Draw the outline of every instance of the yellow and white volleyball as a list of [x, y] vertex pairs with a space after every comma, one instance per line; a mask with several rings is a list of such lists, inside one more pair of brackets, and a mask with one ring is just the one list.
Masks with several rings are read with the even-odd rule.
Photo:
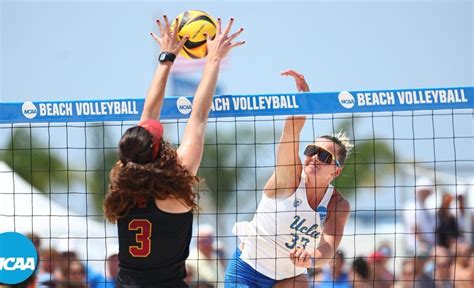
[[[195, 59], [204, 58], [207, 54], [206, 33], [212, 38], [214, 38], [216, 34], [216, 21], [208, 14], [199, 10], [189, 10], [182, 13], [177, 16], [178, 34], [177, 36], [180, 41], [184, 36], [188, 35], [189, 37], [180, 53], [183, 56], [189, 59]], [[173, 30], [176, 23], [174, 20], [171, 29]]]

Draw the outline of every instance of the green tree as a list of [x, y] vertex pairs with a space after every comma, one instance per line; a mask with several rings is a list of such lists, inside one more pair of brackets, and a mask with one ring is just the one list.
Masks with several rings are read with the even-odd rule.
[[29, 125], [28, 127], [14, 127], [12, 131], [12, 136], [0, 156], [0, 160], [3, 161], [12, 168], [12, 170], [28, 182], [35, 188], [43, 192], [51, 192], [54, 187], [63, 187], [68, 185], [77, 179], [71, 178], [68, 174], [68, 170], [66, 165], [60, 157], [49, 147], [49, 143], [45, 143], [39, 139], [36, 135], [32, 133], [32, 129]]
[[117, 143], [111, 143], [113, 130], [105, 123], [88, 123], [86, 127], [86, 134], [88, 135], [86, 143], [86, 159], [88, 160], [86, 164], [85, 187], [87, 187], [87, 192], [91, 197], [94, 213], [99, 217], [101, 217], [103, 213], [102, 205], [106, 194], [108, 190], [109, 178], [109, 173], [114, 164], [117, 160]]
[[42, 128], [18, 127], [12, 128], [12, 136], [6, 147], [0, 154], [0, 161], [4, 161], [16, 173], [38, 190], [46, 193], [59, 191], [63, 193], [76, 183], [85, 188], [92, 207], [87, 211], [87, 215], [102, 215], [102, 204], [108, 185], [108, 175], [112, 166], [116, 161], [116, 147], [108, 141], [111, 133], [110, 129], [102, 123], [87, 123], [85, 127], [85, 159], [72, 158], [75, 156], [68, 156], [71, 147], [56, 147], [51, 143], [58, 135], [49, 136], [45, 141], [40, 139], [42, 132], [33, 130]]
[[374, 138], [372, 136], [362, 137], [362, 139], [355, 139], [352, 133], [357, 122], [352, 120], [344, 120], [335, 129], [335, 131], [346, 131], [354, 145], [354, 149], [351, 155], [346, 162], [343, 173], [335, 180], [335, 187], [346, 195], [355, 193], [356, 188], [365, 187], [375, 187], [384, 181], [384, 177], [393, 176], [396, 172], [396, 158], [393, 148], [388, 141]]
[[[272, 169], [268, 168], [262, 168], [259, 162], [263, 153], [273, 153], [273, 130], [267, 130], [257, 129], [252, 122], [237, 122], [232, 124], [220, 124], [224, 127], [209, 127], [206, 135], [204, 153], [198, 175], [205, 181], [198, 187], [200, 191], [204, 192], [208, 197], [212, 203], [213, 208], [217, 208], [217, 212], [228, 212], [232, 210], [230, 205], [236, 205], [232, 200], [240, 201], [244, 202], [255, 198], [256, 193], [260, 192], [263, 188], [263, 184], [271, 174]], [[266, 143], [255, 144], [256, 139], [272, 139]], [[267, 150], [271, 147], [270, 151]]]

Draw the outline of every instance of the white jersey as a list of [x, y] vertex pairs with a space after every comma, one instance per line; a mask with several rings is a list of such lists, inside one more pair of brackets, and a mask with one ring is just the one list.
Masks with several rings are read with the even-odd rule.
[[233, 232], [245, 244], [240, 258], [256, 270], [270, 278], [280, 280], [306, 273], [306, 268], [296, 267], [289, 259], [290, 250], [298, 246], [312, 252], [318, 247], [327, 213], [327, 207], [333, 193], [333, 186], [329, 185], [323, 198], [315, 211], [310, 206], [307, 199], [304, 172], [300, 184], [295, 193], [287, 198], [268, 198], [264, 192], [252, 222], [239, 222], [234, 225]]

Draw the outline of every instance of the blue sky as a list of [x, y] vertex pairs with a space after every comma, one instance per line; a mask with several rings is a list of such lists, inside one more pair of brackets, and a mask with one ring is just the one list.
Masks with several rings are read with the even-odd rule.
[[[143, 98], [156, 63], [157, 47], [148, 34], [155, 29], [154, 20], [164, 12], [171, 17], [190, 9], [202, 9], [217, 18], [236, 17], [236, 28], [241, 26], [246, 29], [241, 38], [248, 43], [233, 52], [221, 74], [220, 83], [228, 94], [282, 93], [294, 90], [293, 82], [279, 77], [280, 70], [293, 68], [304, 73], [314, 91], [360, 90], [458, 86], [470, 86], [474, 85], [473, 32], [473, 1], [275, 1], [131, 1], [14, 1], [2, 0], [1, 15], [1, 80], [0, 101], [108, 99], [119, 98]], [[198, 79], [199, 73], [193, 73], [188, 76]]]

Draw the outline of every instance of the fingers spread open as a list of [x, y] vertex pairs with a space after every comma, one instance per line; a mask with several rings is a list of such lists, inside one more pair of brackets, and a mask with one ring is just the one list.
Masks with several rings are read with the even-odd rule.
[[163, 28], [162, 24], [158, 18], [156, 21], [156, 25], [157, 24], [160, 34], [161, 35], [163, 35]]
[[221, 18], [218, 18], [217, 21], [216, 29], [217, 33], [217, 35], [220, 35], [222, 33], [221, 28], [222, 27]]
[[244, 42], [246, 41], [241, 41], [234, 43], [229, 46], [230, 50], [231, 49], [235, 47], [240, 46], [246, 43]]
[[178, 36], [179, 26], [179, 19], [177, 18], [176, 17], [174, 25], [173, 34], [173, 35], [171, 36], [176, 37], [177, 34]]
[[243, 31], [245, 29], [241, 28], [238, 31], [229, 36], [226, 40], [226, 41], [230, 42], [240, 35]]
[[203, 32], [203, 34], [206, 38], [207, 43], [208, 42], [212, 41], [212, 40], [210, 36], [207, 32]]
[[234, 18], [230, 18], [230, 19], [225, 29], [224, 34], [226, 36], [227, 36], [231, 29], [233, 22], [234, 22]]
[[161, 40], [155, 33], [151, 32], [150, 34], [157, 43], [161, 46], [162, 43]]
[[181, 50], [185, 43], [189, 38], [188, 34], [187, 36], [186, 34], [180, 41], [178, 44], [178, 51], [180, 51]]
[[165, 29], [166, 31], [170, 31], [170, 26], [167, 15], [163, 15], [163, 17], [165, 25]]

